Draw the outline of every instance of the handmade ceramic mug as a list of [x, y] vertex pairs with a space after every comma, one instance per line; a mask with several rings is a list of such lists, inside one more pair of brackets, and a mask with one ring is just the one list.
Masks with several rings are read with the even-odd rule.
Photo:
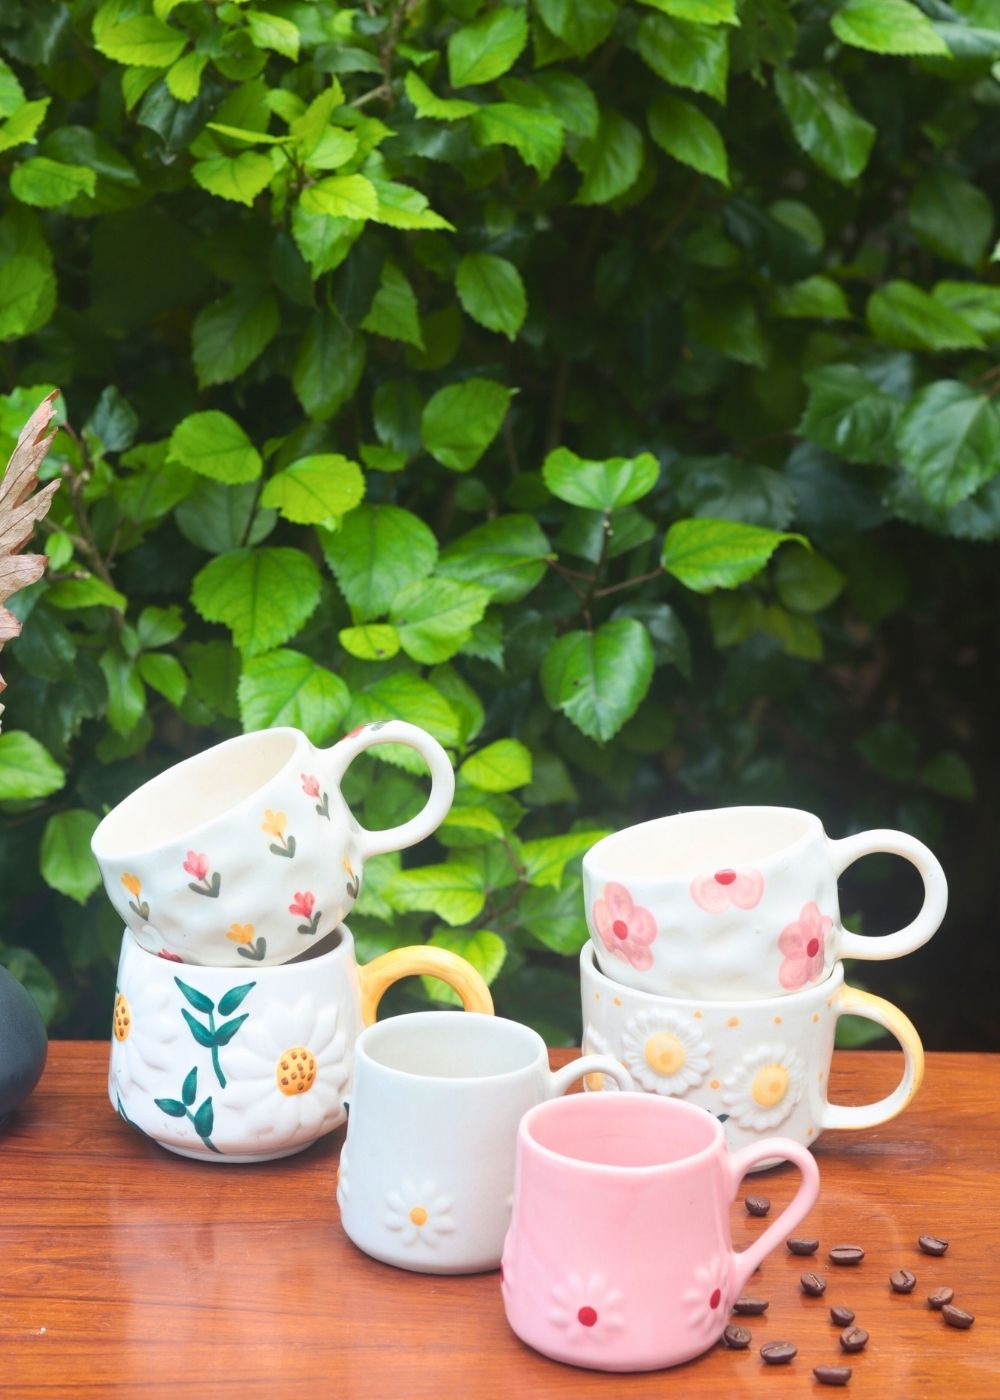
[[[580, 958], [585, 1052], [611, 1054], [629, 1070], [635, 1087], [659, 1096], [679, 1097], [710, 1112], [723, 1122], [729, 1148], [744, 1148], [775, 1130], [803, 1145], [812, 1145], [825, 1128], [862, 1129], [887, 1121], [907, 1107], [923, 1080], [924, 1052], [915, 1028], [901, 1011], [883, 999], [846, 985], [842, 963], [825, 982], [781, 997], [743, 1001], [696, 1000], [658, 996], [624, 987], [605, 976], [595, 965], [593, 946], [586, 944]], [[904, 1055], [903, 1075], [893, 1093], [873, 1103], [856, 1106], [832, 1104], [827, 1095], [837, 1022], [844, 1015], [859, 1016], [887, 1029], [898, 1040]], [[592, 1076], [585, 1083], [589, 1089], [601, 1088], [600, 1078]]]
[[344, 1231], [359, 1248], [380, 1261], [419, 1272], [449, 1274], [496, 1269], [510, 1218], [517, 1124], [526, 1110], [565, 1091], [571, 1083], [587, 1072], [600, 1072], [631, 1088], [629, 1076], [613, 1058], [588, 1056], [552, 1073], [542, 1038], [530, 1028], [509, 1020], [431, 1011], [398, 1016], [368, 1028], [358, 1037], [347, 1136], [341, 1153], [337, 1195]]
[[[718, 1121], [691, 1105], [643, 1094], [571, 1096], [530, 1109], [519, 1126], [513, 1212], [502, 1260], [502, 1295], [508, 1321], [516, 1334], [531, 1347], [561, 1362], [610, 1371], [634, 1371], [672, 1366], [700, 1354], [716, 1343], [729, 1319], [731, 1306], [758, 1265], [800, 1222], [816, 1200], [820, 1174], [808, 1150], [782, 1139], [766, 1139], [731, 1155]], [[803, 1174], [799, 1190], [789, 1205], [742, 1254], [733, 1251], [728, 1214], [744, 1175], [765, 1157], [789, 1157]]]
[[[380, 721], [358, 728], [326, 750], [317, 749], [298, 729], [277, 728], [235, 737], [180, 763], [138, 788], [100, 821], [91, 844], [112, 903], [145, 950], [170, 954], [187, 963], [234, 967], [283, 963], [303, 952], [308, 943], [338, 927], [358, 896], [365, 859], [415, 844], [435, 830], [449, 810], [454, 791], [454, 773], [444, 749], [421, 728], [399, 721]], [[412, 819], [384, 831], [367, 831], [357, 823], [340, 794], [340, 782], [352, 759], [365, 750], [389, 742], [416, 748], [430, 768], [431, 790], [425, 807]]]
[[[839, 840], [828, 839], [818, 818], [804, 811], [775, 807], [735, 807], [687, 813], [643, 823], [603, 838], [584, 855], [583, 871], [586, 917], [600, 966], [609, 977], [630, 987], [672, 996], [699, 998], [765, 998], [791, 993], [829, 977], [837, 958], [889, 959], [914, 951], [936, 932], [947, 906], [947, 883], [939, 861], [923, 843], [902, 832], [875, 829]], [[924, 884], [924, 901], [918, 916], [905, 928], [885, 936], [863, 937], [842, 929], [836, 879], [853, 861], [872, 853], [894, 853], [912, 862]]]
[[231, 968], [183, 967], [144, 951], [127, 929], [123, 937], [114, 1007], [109, 1074], [110, 1102], [127, 1122], [177, 1154], [217, 1162], [256, 1162], [286, 1156], [305, 1148], [345, 1120], [357, 1035], [374, 1020], [383, 991], [403, 976], [433, 974], [455, 988], [467, 1010], [490, 1014], [493, 1004], [486, 983], [467, 961], [443, 949], [423, 945], [393, 950], [359, 968], [350, 931], [343, 925], [307, 958], [280, 966]]

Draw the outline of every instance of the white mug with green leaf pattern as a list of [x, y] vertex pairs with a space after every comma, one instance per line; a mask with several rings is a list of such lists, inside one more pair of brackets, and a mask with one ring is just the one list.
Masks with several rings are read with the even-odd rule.
[[[434, 831], [447, 814], [454, 794], [454, 772], [445, 750], [425, 730], [397, 719], [361, 725], [328, 749], [317, 749], [301, 731], [283, 727], [237, 736], [176, 765], [141, 786], [102, 819], [91, 842], [110, 900], [143, 949], [174, 961], [200, 965], [237, 967], [286, 963], [341, 923], [359, 894], [364, 863], [371, 856], [410, 847]], [[340, 784], [350, 763], [360, 752], [381, 744], [402, 744], [417, 750], [430, 770], [431, 790], [424, 808], [408, 821], [380, 832], [361, 828], [341, 795]]]

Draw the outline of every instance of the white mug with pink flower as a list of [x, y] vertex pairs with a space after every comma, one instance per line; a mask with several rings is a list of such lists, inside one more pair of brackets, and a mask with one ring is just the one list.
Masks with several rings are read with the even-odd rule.
[[[672, 996], [720, 1000], [766, 998], [793, 993], [829, 978], [839, 958], [879, 960], [902, 956], [926, 943], [940, 925], [947, 905], [947, 882], [939, 861], [920, 840], [901, 832], [879, 828], [835, 841], [827, 837], [817, 816], [796, 809], [773, 807], [733, 807], [687, 813], [646, 822], [605, 837], [585, 854], [583, 865], [586, 918], [600, 968], [610, 979], [639, 990]], [[845, 868], [866, 854], [893, 853], [913, 863], [923, 881], [923, 908], [905, 928], [878, 936], [861, 936], [842, 928], [837, 881]]]
[[[238, 736], [181, 762], [141, 786], [104, 817], [93, 835], [92, 846], [110, 899], [142, 948], [173, 961], [210, 966], [270, 965], [288, 962], [341, 924], [359, 895], [365, 860], [375, 855], [408, 847], [434, 832], [448, 812], [454, 793], [454, 773], [446, 752], [425, 730], [399, 720], [387, 720], [360, 726], [328, 749], [318, 749], [296, 728], [276, 728]], [[341, 795], [340, 785], [347, 768], [361, 752], [381, 744], [403, 744], [418, 751], [430, 769], [431, 789], [425, 806], [412, 819], [386, 830], [370, 831], [360, 827]]]

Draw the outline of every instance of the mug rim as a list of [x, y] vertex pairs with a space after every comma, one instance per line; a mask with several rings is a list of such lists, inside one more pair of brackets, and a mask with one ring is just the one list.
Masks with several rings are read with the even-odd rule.
[[[462, 1011], [433, 1010], [404, 1013], [364, 1027], [355, 1041], [354, 1050], [356, 1060], [363, 1060], [370, 1069], [402, 1083], [440, 1087], [447, 1086], [496, 1085], [522, 1078], [541, 1063], [548, 1073], [548, 1057], [544, 1040], [533, 1028], [512, 1019], [463, 1009]], [[486, 1035], [500, 1034], [513, 1040], [515, 1034], [527, 1040], [536, 1050], [532, 1060], [514, 1068], [493, 1073], [470, 1075], [440, 1075], [399, 1068], [374, 1057], [368, 1048], [368, 1043], [399, 1030], [400, 1021], [411, 1027], [416, 1024], [441, 1026], [457, 1015], [464, 1025], [470, 1017], [476, 1032]]]
[[619, 878], [658, 885], [686, 885], [697, 872], [694, 867], [677, 872], [664, 874], [631, 870], [615, 870], [608, 859], [608, 851], [641, 833], [649, 832], [653, 828], [693, 821], [697, 824], [720, 814], [778, 814], [802, 818], [805, 827], [799, 835], [754, 860], [755, 865], [767, 867], [776, 860], [787, 860], [818, 835], [825, 836], [825, 829], [821, 820], [816, 814], [803, 809], [772, 804], [736, 804], [731, 806], [700, 808], [660, 816], [621, 829], [603, 837], [587, 850], [582, 861], [584, 877], [596, 875], [607, 880]]
[[[550, 1164], [601, 1176], [623, 1173], [634, 1179], [676, 1174], [692, 1167], [704, 1166], [722, 1150], [725, 1157], [731, 1155], [726, 1147], [723, 1127], [710, 1111], [677, 1098], [652, 1095], [637, 1091], [621, 1094], [568, 1094], [545, 1100], [529, 1109], [522, 1117], [518, 1127], [518, 1144], [520, 1152], [532, 1152], [547, 1160]], [[708, 1130], [710, 1136], [705, 1146], [678, 1159], [644, 1165], [612, 1164], [571, 1156], [539, 1142], [532, 1132], [535, 1120], [541, 1116], [579, 1111], [579, 1102], [595, 1105], [582, 1111], [591, 1114], [617, 1112], [626, 1100], [627, 1107], [641, 1114], [664, 1114], [687, 1116]]]
[[301, 972], [307, 975], [321, 964], [325, 969], [336, 960], [342, 958], [349, 959], [357, 965], [356, 949], [352, 933], [345, 922], [333, 928], [324, 938], [337, 936], [337, 943], [326, 951], [311, 958], [260, 965], [249, 962], [242, 964], [196, 964], [162, 957], [142, 947], [131, 928], [125, 924], [123, 932], [123, 948], [129, 948], [132, 955], [150, 959], [156, 966], [157, 972], [172, 970], [174, 976], [201, 978], [204, 973], [215, 979], [230, 981], [235, 974], [255, 975], [257, 981], [266, 972], [272, 982], [278, 974], [283, 974], [285, 980]]

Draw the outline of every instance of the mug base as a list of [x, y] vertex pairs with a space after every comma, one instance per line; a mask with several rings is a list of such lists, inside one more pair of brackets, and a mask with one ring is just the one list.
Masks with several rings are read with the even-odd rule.
[[497, 1272], [500, 1266], [500, 1256], [472, 1262], [458, 1263], [435, 1263], [431, 1261], [405, 1260], [398, 1257], [391, 1257], [387, 1252], [367, 1248], [358, 1243], [344, 1225], [345, 1233], [355, 1247], [375, 1261], [404, 1271], [427, 1275], [450, 1276], [479, 1274]]
[[681, 1350], [677, 1355], [666, 1358], [631, 1360], [626, 1358], [596, 1357], [583, 1359], [556, 1346], [550, 1349], [521, 1334], [508, 1317], [508, 1323], [519, 1340], [532, 1351], [551, 1360], [575, 1369], [600, 1371], [610, 1373], [626, 1373], [639, 1374], [671, 1369], [697, 1359], [713, 1349], [721, 1337], [721, 1333], [707, 1342], [699, 1342], [694, 1348]]
[[151, 1138], [160, 1147], [175, 1154], [191, 1159], [222, 1164], [246, 1164], [261, 1163], [281, 1159], [301, 1152], [312, 1146], [319, 1139], [315, 1139], [289, 1147], [282, 1148], [268, 1153], [213, 1153], [202, 1150], [185, 1148]]

